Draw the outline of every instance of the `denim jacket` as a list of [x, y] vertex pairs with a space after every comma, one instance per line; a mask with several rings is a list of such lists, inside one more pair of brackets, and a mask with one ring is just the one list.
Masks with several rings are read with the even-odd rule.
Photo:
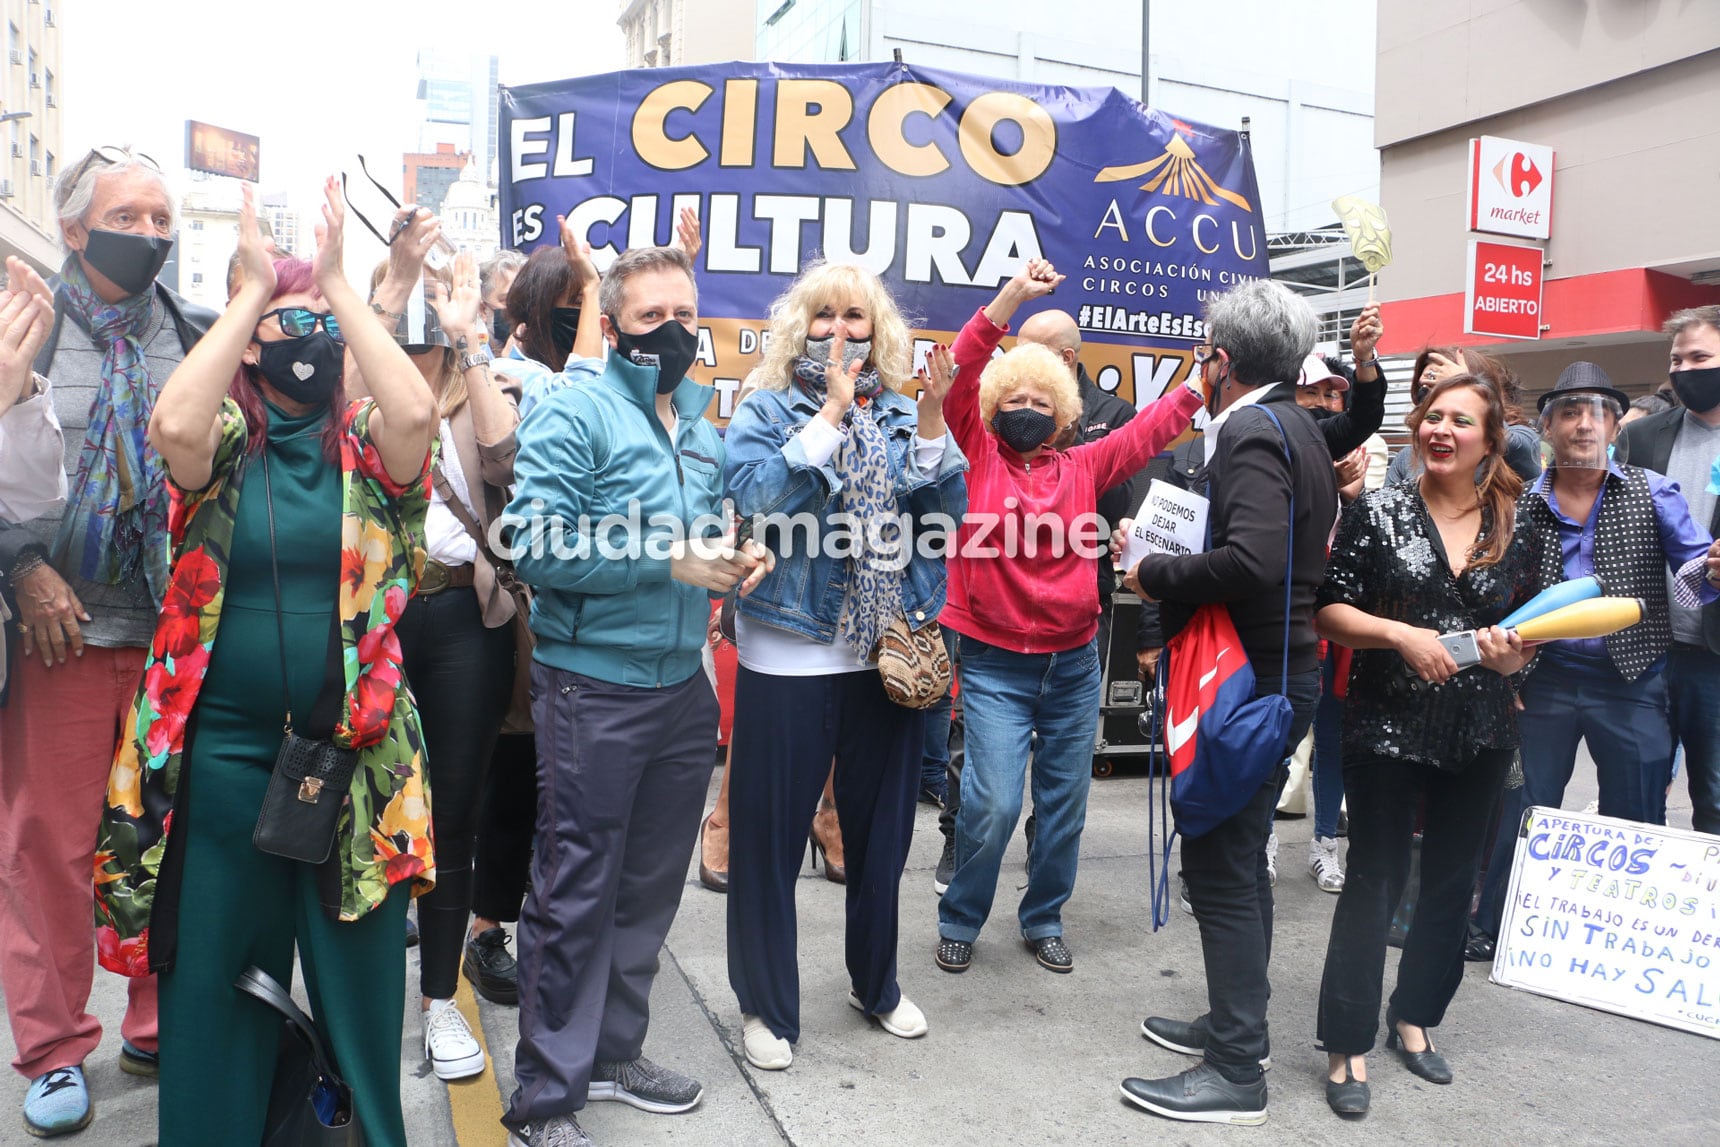
[[[819, 404], [798, 389], [761, 389], [748, 396], [735, 411], [726, 432], [725, 483], [739, 513], [749, 521], [760, 515], [816, 515], [820, 540], [829, 536], [840, 505], [841, 484], [833, 458], [820, 467], [810, 464], [798, 433], [819, 412]], [[945, 601], [946, 575], [943, 552], [966, 509], [965, 457], [950, 437], [935, 475], [919, 471], [912, 456], [918, 416], [914, 401], [886, 390], [862, 410], [880, 424], [888, 440], [897, 511], [904, 516], [904, 542], [913, 552], [902, 582], [903, 603], [909, 623], [915, 630], [936, 619]], [[829, 544], [810, 545], [807, 530], [763, 522], [754, 535], [777, 556], [777, 568], [738, 604], [745, 616], [823, 642], [834, 641], [848, 580], [848, 560], [831, 556]]]

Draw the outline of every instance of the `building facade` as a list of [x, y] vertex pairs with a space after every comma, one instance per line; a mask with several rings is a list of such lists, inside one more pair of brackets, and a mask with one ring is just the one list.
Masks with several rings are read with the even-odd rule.
[[[1667, 343], [1658, 330], [1670, 310], [1720, 300], [1720, 227], [1714, 159], [1720, 146], [1720, 4], [1550, 4], [1512, 0], [1480, 5], [1436, 5], [1414, 0], [1379, 0], [1377, 135], [1381, 156], [1382, 201], [1392, 220], [1396, 260], [1381, 275], [1389, 351], [1408, 353], [1430, 343], [1459, 343], [1508, 356], [1531, 394], [1549, 388], [1564, 365], [1580, 358], [1600, 363], [1627, 393], [1644, 393], [1665, 379]], [[1550, 235], [1542, 239], [1479, 235], [1468, 230], [1469, 139], [1489, 135], [1552, 148], [1552, 171], [1513, 181], [1520, 192], [1541, 177], [1551, 178]], [[1544, 285], [1537, 340], [1521, 341], [1463, 333], [1468, 241], [1475, 238], [1542, 248]], [[1480, 170], [1477, 179], [1505, 179], [1509, 173]]]
[[622, 0], [617, 23], [624, 35], [626, 68], [677, 66], [753, 59], [755, 7], [753, 0]]
[[471, 152], [459, 152], [453, 143], [438, 143], [433, 151], [422, 153], [408, 153], [403, 156], [403, 203], [415, 203], [435, 213], [441, 213], [444, 198], [474, 157]]
[[481, 262], [494, 254], [498, 246], [499, 228], [495, 199], [479, 178], [475, 163], [468, 163], [444, 196], [440, 210], [444, 236], [455, 249], [473, 251]]
[[18, 255], [44, 273], [58, 270], [61, 262], [60, 235], [52, 201], [52, 186], [63, 165], [60, 106], [63, 100], [60, 32], [53, 0], [3, 0], [6, 25], [6, 58], [0, 62], [0, 124], [4, 124], [5, 153], [0, 154], [0, 255]]
[[498, 106], [498, 58], [494, 56], [426, 49], [419, 51], [416, 61], [418, 75], [416, 98], [423, 102], [419, 144], [420, 152], [437, 153], [443, 144], [476, 157], [484, 182], [493, 184], [497, 152]]

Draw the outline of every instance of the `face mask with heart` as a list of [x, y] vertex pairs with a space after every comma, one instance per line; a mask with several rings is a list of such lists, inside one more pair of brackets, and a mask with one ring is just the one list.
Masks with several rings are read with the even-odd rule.
[[258, 367], [265, 381], [289, 400], [306, 405], [316, 405], [327, 401], [341, 382], [344, 368], [344, 345], [323, 330], [317, 330], [307, 335], [270, 342], [259, 342]]

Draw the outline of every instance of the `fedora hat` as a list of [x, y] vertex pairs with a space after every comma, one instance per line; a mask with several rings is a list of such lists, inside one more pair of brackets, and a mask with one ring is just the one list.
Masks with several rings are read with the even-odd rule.
[[1585, 361], [1578, 361], [1570, 364], [1561, 371], [1553, 389], [1541, 395], [1538, 400], [1537, 411], [1543, 411], [1552, 400], [1582, 394], [1597, 394], [1611, 399], [1617, 404], [1620, 414], [1630, 406], [1630, 398], [1614, 387], [1609, 376], [1598, 364]]

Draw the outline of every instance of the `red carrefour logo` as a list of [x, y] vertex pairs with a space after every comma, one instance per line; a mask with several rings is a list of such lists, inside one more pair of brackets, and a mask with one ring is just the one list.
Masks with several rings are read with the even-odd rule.
[[1544, 176], [1532, 159], [1522, 152], [1518, 151], [1502, 159], [1493, 169], [1493, 176], [1505, 190], [1514, 197], [1521, 198], [1530, 194], [1543, 182]]

